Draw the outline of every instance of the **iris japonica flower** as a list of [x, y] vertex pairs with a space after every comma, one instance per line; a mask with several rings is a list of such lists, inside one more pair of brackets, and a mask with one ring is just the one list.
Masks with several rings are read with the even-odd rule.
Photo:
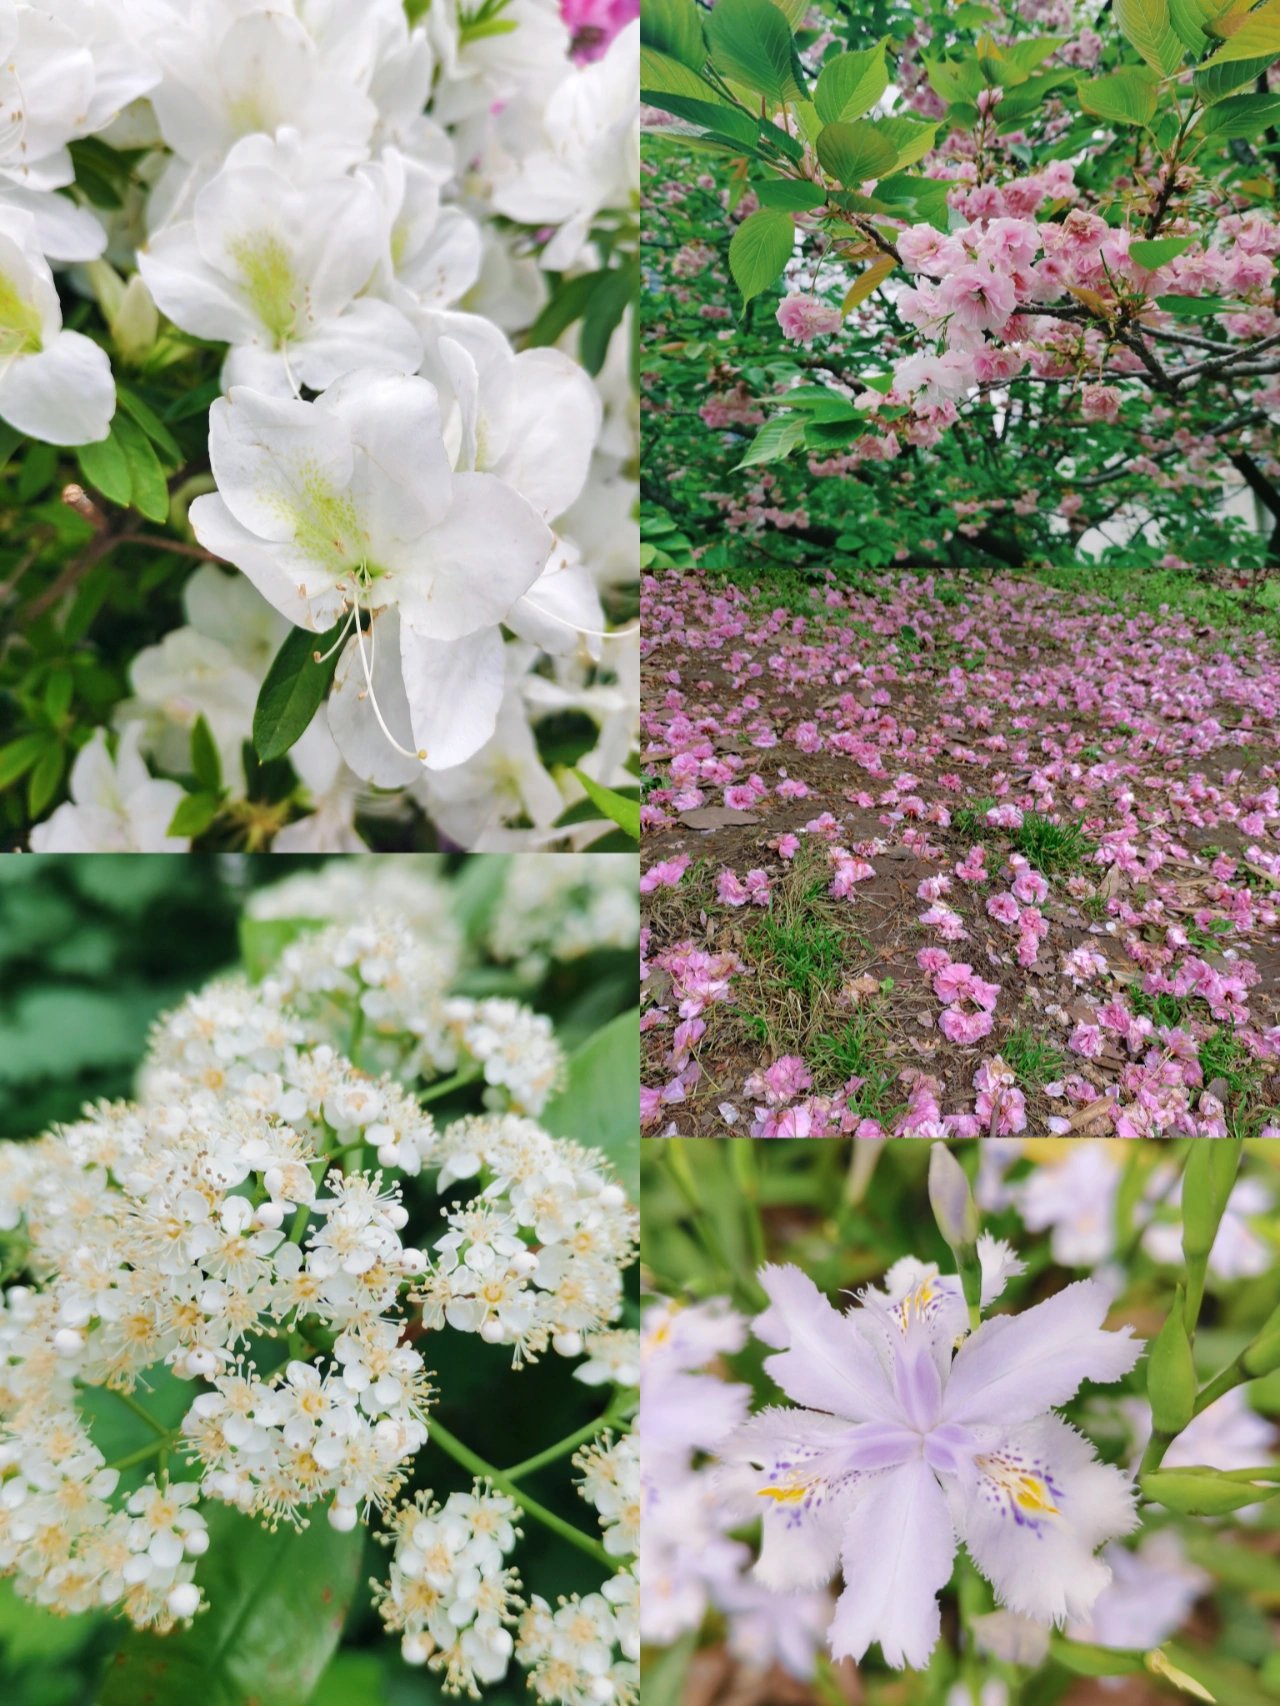
[[[756, 1335], [775, 1350], [764, 1366], [797, 1408], [771, 1407], [743, 1424], [722, 1449], [725, 1483], [739, 1499], [739, 1512], [763, 1517], [763, 1544], [755, 1575], [771, 1588], [790, 1593], [826, 1583], [839, 1561], [846, 1582], [829, 1631], [833, 1655], [860, 1660], [875, 1641], [891, 1666], [925, 1667], [941, 1628], [938, 1595], [949, 1581], [959, 1543], [1008, 1609], [1048, 1625], [1084, 1619], [1111, 1577], [1096, 1550], [1137, 1525], [1130, 1478], [1096, 1459], [1091, 1443], [1054, 1412], [1088, 1380], [1112, 1382], [1131, 1370], [1142, 1348], [1128, 1329], [1103, 1328], [1110, 1293], [1094, 1279], [1078, 1282], [1020, 1314], [991, 1317], [972, 1331], [958, 1281], [911, 1257], [889, 1269], [885, 1291], [868, 1288], [841, 1314], [795, 1266], [765, 1267], [759, 1275], [771, 1305], [755, 1322]], [[1008, 1247], [985, 1235], [979, 1242], [985, 1306], [1021, 1266]]]

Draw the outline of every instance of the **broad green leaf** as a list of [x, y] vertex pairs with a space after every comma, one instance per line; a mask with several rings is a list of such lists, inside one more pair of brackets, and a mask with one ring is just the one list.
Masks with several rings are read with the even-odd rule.
[[700, 16], [694, 0], [645, 0], [641, 16], [641, 33], [642, 43], [697, 71], [705, 61], [707, 52]]
[[894, 170], [900, 170], [917, 162], [933, 147], [938, 127], [937, 123], [921, 123], [912, 119], [895, 117], [876, 121], [876, 133], [891, 144], [895, 150]]
[[737, 466], [739, 468], [784, 460], [796, 446], [804, 441], [805, 421], [795, 415], [788, 414], [776, 417], [759, 428], [753, 441]]
[[1222, 312], [1244, 306], [1221, 298], [1194, 297], [1177, 294], [1167, 294], [1155, 298], [1159, 307], [1179, 318], [1188, 319], [1201, 319], [1210, 318]]
[[592, 293], [602, 277], [602, 272], [596, 271], [579, 275], [560, 284], [553, 293], [551, 299], [530, 328], [526, 341], [530, 347], [541, 347], [555, 343], [571, 323], [580, 318]]
[[123, 446], [113, 432], [102, 441], [78, 447], [73, 452], [84, 479], [110, 501], [122, 507], [129, 506], [132, 493], [132, 479], [130, 467]]
[[[253, 746], [259, 758], [265, 761], [283, 756], [307, 729], [325, 696], [335, 671], [341, 648], [336, 645], [342, 625], [341, 621], [323, 636], [298, 628], [291, 629], [272, 662], [259, 693], [253, 720]], [[314, 661], [317, 653], [324, 659], [320, 662]]]
[[1265, 56], [1237, 61], [1216, 59], [1193, 73], [1193, 85], [1198, 96], [1209, 106], [1238, 90], [1253, 84], [1259, 76], [1268, 71], [1275, 56], [1269, 53]]
[[1187, 50], [1199, 57], [1206, 49], [1206, 27], [1223, 8], [1222, 0], [1169, 0], [1170, 21], [1173, 29]]
[[885, 204], [897, 213], [903, 205], [913, 208], [917, 220], [930, 224], [943, 233], [949, 231], [950, 211], [947, 198], [949, 190], [954, 186], [951, 180], [929, 178], [904, 172], [892, 174], [878, 182], [876, 188], [876, 202]]
[[1193, 245], [1195, 238], [1166, 237], [1149, 240], [1138, 240], [1130, 243], [1129, 254], [1137, 265], [1147, 271], [1153, 271], [1175, 259]]
[[1147, 64], [1163, 76], [1168, 76], [1182, 65], [1186, 50], [1172, 27], [1168, 0], [1115, 0], [1115, 14], [1122, 33]]
[[1272, 59], [1280, 54], [1280, 0], [1263, 0], [1263, 4], [1248, 12], [1231, 14], [1215, 26], [1215, 35], [1229, 32], [1223, 46], [1205, 63], [1210, 66], [1226, 62], [1236, 62], [1265, 55]]
[[174, 837], [195, 838], [206, 831], [217, 817], [220, 805], [220, 794], [215, 792], [198, 792], [184, 796], [179, 803], [168, 826], [167, 834]]
[[932, 60], [925, 57], [924, 61], [930, 85], [938, 96], [949, 104], [974, 102], [987, 84], [976, 58], [962, 61]]
[[638, 1193], [640, 1143], [638, 1098], [640, 1043], [638, 1011], [620, 1014], [569, 1056], [566, 1087], [546, 1105], [539, 1121], [548, 1132], [606, 1152], [633, 1197]]
[[288, 946], [307, 930], [314, 921], [282, 918], [256, 919], [244, 914], [240, 917], [238, 929], [241, 958], [252, 982], [259, 982], [272, 968]]
[[600, 372], [605, 362], [610, 341], [628, 306], [638, 299], [640, 280], [639, 260], [631, 260], [604, 273], [588, 301], [584, 312], [579, 343], [579, 352], [584, 368], [593, 376]]
[[62, 745], [56, 742], [48, 746], [30, 773], [27, 788], [27, 805], [29, 816], [33, 819], [39, 818], [54, 797], [62, 780], [66, 764], [66, 752]]
[[641, 50], [640, 85], [645, 98], [660, 94], [670, 94], [701, 101], [711, 105], [726, 106], [724, 98], [710, 82], [682, 61], [646, 44]]
[[1280, 124], [1280, 96], [1250, 93], [1230, 97], [1207, 109], [1203, 123], [1204, 131], [1226, 139], [1256, 137], [1263, 129]]
[[773, 284], [781, 274], [793, 251], [795, 239], [793, 222], [788, 214], [781, 210], [765, 208], [753, 213], [738, 227], [729, 245], [729, 270], [743, 296], [744, 304]]
[[117, 383], [117, 397], [120, 407], [137, 422], [159, 451], [176, 466], [183, 461], [183, 451], [159, 417], [140, 397], [124, 386]]
[[[1015, 87], [1046, 59], [1067, 44], [1068, 37], [1036, 37], [1006, 45], [1003, 50], [1002, 63], [1006, 73], [1006, 79], [1001, 79], [1005, 87]], [[1018, 82], [1011, 82], [1006, 80], [1010, 71], [1017, 74]]]
[[650, 104], [705, 129], [706, 139], [720, 142], [730, 149], [760, 155], [760, 122], [741, 109], [724, 104], [714, 105], [707, 101], [691, 99], [683, 96], [645, 91], [643, 98]]
[[897, 150], [894, 144], [877, 126], [865, 120], [827, 125], [818, 138], [817, 153], [823, 168], [848, 188], [856, 190], [865, 180], [878, 178], [893, 171], [897, 164]]
[[714, 63], [726, 78], [761, 93], [770, 102], [780, 104], [803, 99], [806, 93], [795, 54], [792, 31], [781, 11], [768, 0], [721, 0], [706, 17], [705, 28]]
[[874, 106], [889, 85], [883, 40], [870, 49], [836, 55], [824, 63], [816, 85], [814, 100], [818, 113], [824, 124], [852, 120], [860, 117]]
[[820, 187], [805, 180], [772, 179], [762, 182], [753, 183], [752, 187], [761, 206], [789, 211], [811, 211], [823, 205], [827, 198], [824, 191]]
[[601, 784], [575, 767], [572, 772], [597, 809], [632, 839], [638, 841], [640, 834], [640, 809], [639, 802]]
[[198, 1564], [195, 1577], [209, 1603], [188, 1629], [166, 1636], [129, 1632], [109, 1665], [96, 1706], [267, 1706], [305, 1706], [337, 1645], [360, 1571], [364, 1531], [338, 1534], [318, 1509], [302, 1534], [284, 1525], [273, 1534], [231, 1508], [214, 1504], [206, 1508], [210, 1545]]
[[165, 474], [152, 443], [138, 423], [123, 413], [118, 413], [112, 425], [112, 437], [118, 440], [128, 466], [131, 484], [131, 505], [148, 519], [161, 524], [168, 519], [169, 496]]
[[214, 792], [220, 790], [222, 784], [221, 763], [219, 752], [206, 719], [201, 715], [196, 719], [191, 738], [191, 754], [192, 772], [203, 789]]
[[45, 731], [22, 736], [0, 748], [0, 790], [6, 788], [26, 774], [41, 758], [51, 741], [51, 736]]
[[1113, 123], [1147, 126], [1155, 116], [1157, 107], [1157, 86], [1148, 69], [1136, 67], [1126, 67], [1121, 70], [1101, 77], [1084, 80], [1078, 85], [1078, 98], [1084, 111]]

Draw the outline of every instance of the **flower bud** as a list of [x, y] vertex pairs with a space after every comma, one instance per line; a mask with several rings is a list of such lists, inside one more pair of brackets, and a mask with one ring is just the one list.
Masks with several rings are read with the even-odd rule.
[[135, 273], [126, 285], [116, 312], [111, 321], [111, 330], [119, 354], [128, 365], [138, 365], [152, 352], [159, 332], [159, 317], [155, 303], [141, 273]]
[[410, 1634], [404, 1637], [401, 1648], [402, 1656], [406, 1663], [413, 1666], [420, 1666], [426, 1663], [431, 1651], [431, 1644], [424, 1635]]
[[1197, 1380], [1192, 1351], [1185, 1324], [1185, 1290], [1180, 1284], [1176, 1291], [1175, 1302], [1157, 1336], [1150, 1342], [1147, 1369], [1147, 1389], [1155, 1431], [1169, 1437], [1181, 1432], [1192, 1419], [1197, 1392]]
[[1140, 1476], [1140, 1488], [1145, 1497], [1181, 1514], [1215, 1516], [1227, 1514], [1269, 1498], [1280, 1492], [1280, 1486], [1259, 1485], [1204, 1466], [1195, 1466], [1186, 1469], [1154, 1470]]
[[928, 1180], [928, 1193], [937, 1225], [949, 1247], [955, 1252], [976, 1245], [979, 1228], [978, 1213], [966, 1175], [960, 1165], [943, 1142], [934, 1142], [931, 1150]]
[[559, 1355], [565, 1357], [574, 1357], [580, 1355], [583, 1347], [581, 1334], [575, 1332], [565, 1332], [554, 1335], [552, 1342], [554, 1351]]
[[192, 1582], [178, 1584], [169, 1593], [167, 1602], [169, 1610], [177, 1619], [191, 1619], [200, 1607], [200, 1589]]
[[282, 1205], [276, 1202], [268, 1202], [260, 1205], [255, 1212], [255, 1220], [262, 1227], [269, 1230], [277, 1230], [282, 1226], [284, 1218], [284, 1210]]
[[83, 1350], [85, 1343], [83, 1334], [72, 1328], [64, 1327], [55, 1332], [53, 1339], [54, 1349], [59, 1356], [65, 1358], [73, 1358]]
[[1147, 1652], [1144, 1658], [1144, 1665], [1150, 1673], [1170, 1683], [1175, 1689], [1215, 1706], [1215, 1697], [1205, 1686], [1172, 1663], [1160, 1648]]
[[358, 1515], [354, 1506], [334, 1503], [329, 1506], [327, 1514], [329, 1524], [332, 1528], [341, 1533], [351, 1532], [357, 1525]]

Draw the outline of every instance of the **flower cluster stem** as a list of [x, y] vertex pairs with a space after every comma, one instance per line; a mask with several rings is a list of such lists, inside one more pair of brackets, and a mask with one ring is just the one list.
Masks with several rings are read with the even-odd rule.
[[606, 1411], [603, 1415], [588, 1423], [555, 1444], [503, 1471], [507, 1478], [512, 1481], [521, 1479], [562, 1458], [593, 1439], [615, 1422], [615, 1418], [611, 1411]]
[[603, 1545], [532, 1498], [512, 1480], [508, 1474], [489, 1463], [455, 1437], [434, 1416], [430, 1423], [429, 1437], [456, 1461], [475, 1475], [488, 1480], [500, 1491], [512, 1498], [526, 1514], [593, 1559], [607, 1570], [614, 1571], [620, 1562], [606, 1551]]

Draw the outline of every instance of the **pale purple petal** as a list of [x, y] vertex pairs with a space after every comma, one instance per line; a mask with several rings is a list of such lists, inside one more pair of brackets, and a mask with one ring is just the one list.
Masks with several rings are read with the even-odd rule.
[[850, 1318], [839, 1313], [800, 1270], [792, 1266], [767, 1266], [760, 1271], [760, 1281], [772, 1305], [756, 1319], [756, 1335], [782, 1352], [764, 1361], [770, 1375], [794, 1401], [857, 1421], [900, 1421], [902, 1416], [883, 1365]]
[[920, 1458], [880, 1476], [859, 1499], [848, 1520], [842, 1551], [845, 1586], [830, 1631], [834, 1656], [862, 1659], [873, 1640], [879, 1642], [888, 1665], [924, 1669], [937, 1640], [940, 1624], [937, 1595], [950, 1578], [955, 1549], [952, 1524], [945, 1499], [931, 1470]]
[[969, 1424], [1010, 1424], [1029, 1420], [1069, 1400], [1084, 1381], [1114, 1382], [1134, 1366], [1143, 1348], [1128, 1326], [1112, 1332], [1101, 1327], [1111, 1300], [1107, 1287], [1094, 1280], [1076, 1282], [1021, 1315], [992, 1317], [962, 1346], [955, 1359], [941, 1409], [945, 1420]]

